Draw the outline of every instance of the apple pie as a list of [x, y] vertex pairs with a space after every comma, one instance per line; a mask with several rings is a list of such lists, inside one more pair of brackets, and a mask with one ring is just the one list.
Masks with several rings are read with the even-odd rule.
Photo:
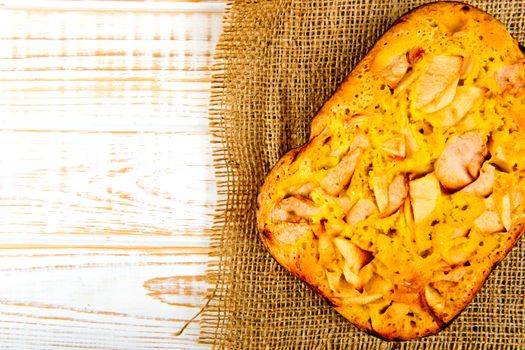
[[453, 320], [471, 301], [495, 266], [505, 257], [524, 231], [525, 181], [525, 51], [500, 22], [484, 12], [466, 4], [444, 2], [422, 6], [400, 18], [378, 41], [324, 105], [312, 121], [309, 142], [286, 153], [269, 173], [258, 197], [257, 226], [263, 243], [279, 263], [325, 298], [341, 314], [360, 329], [385, 339], [413, 339], [437, 333]]

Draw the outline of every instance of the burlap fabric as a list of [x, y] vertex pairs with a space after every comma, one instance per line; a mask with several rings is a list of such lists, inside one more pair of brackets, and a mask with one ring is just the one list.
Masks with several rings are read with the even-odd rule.
[[[245, 349], [502, 349], [525, 349], [525, 242], [518, 243], [506, 260], [495, 270], [478, 296], [450, 327], [435, 336], [412, 342], [392, 343], [382, 341], [357, 330], [304, 284], [293, 277], [272, 259], [257, 236], [255, 213], [257, 193], [265, 175], [285, 151], [303, 144], [307, 139], [311, 119], [345, 76], [395, 20], [406, 12], [428, 1], [302, 0], [249, 1], [245, 0], [228, 4], [223, 33], [216, 54], [218, 74], [214, 78], [211, 106], [211, 125], [215, 137], [214, 154], [219, 184], [220, 198], [212, 243], [215, 261], [210, 269], [211, 301], [203, 316], [201, 342], [211, 344], [216, 348]], [[469, 1], [501, 20], [520, 42], [525, 42], [525, 1], [502, 0], [489, 2]]]

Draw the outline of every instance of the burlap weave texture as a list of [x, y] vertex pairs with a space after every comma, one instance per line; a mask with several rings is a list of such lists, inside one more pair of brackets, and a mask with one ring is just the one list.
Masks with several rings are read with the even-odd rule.
[[[215, 136], [214, 153], [221, 199], [219, 203], [212, 246], [216, 261], [210, 269], [213, 299], [203, 315], [201, 341], [217, 348], [248, 349], [525, 349], [525, 241], [521, 241], [499, 267], [495, 269], [480, 293], [452, 325], [438, 335], [417, 341], [398, 343], [387, 343], [357, 330], [311, 290], [278, 265], [264, 248], [256, 233], [255, 209], [257, 192], [269, 170], [288, 149], [302, 145], [307, 140], [310, 120], [356, 63], [366, 54], [376, 40], [399, 16], [428, 1], [303, 0], [251, 1], [230, 2], [216, 56], [218, 73], [214, 78], [210, 117], [212, 130]], [[525, 42], [525, 1], [466, 1], [497, 17], [521, 43]]]

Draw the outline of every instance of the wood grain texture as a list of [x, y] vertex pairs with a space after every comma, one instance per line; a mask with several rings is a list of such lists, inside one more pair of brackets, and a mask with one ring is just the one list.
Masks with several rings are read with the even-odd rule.
[[224, 2], [136, 1], [1, 1], [0, 14], [0, 230], [0, 349], [182, 349], [197, 348], [198, 323], [192, 323], [180, 337], [174, 335], [205, 303], [209, 231], [217, 198], [207, 115], [211, 76], [211, 59], [221, 26]]

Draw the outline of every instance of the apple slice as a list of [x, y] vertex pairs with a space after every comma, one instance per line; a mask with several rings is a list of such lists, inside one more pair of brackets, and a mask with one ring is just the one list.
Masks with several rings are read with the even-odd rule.
[[327, 233], [331, 235], [337, 235], [342, 232], [343, 232], [344, 228], [344, 223], [331, 223], [327, 222], [324, 226]]
[[487, 149], [484, 140], [484, 136], [480, 133], [473, 130], [462, 135], [457, 136], [453, 136], [447, 141], [444, 151], [435, 163], [435, 169], [436, 175], [443, 187], [453, 190], [458, 190], [473, 182], [478, 177], [481, 166], [487, 153]]
[[397, 174], [394, 178], [391, 184], [389, 186], [385, 175], [377, 176], [372, 179], [372, 187], [376, 201], [381, 217], [386, 217], [394, 213], [400, 208], [408, 194], [408, 187], [406, 183], [406, 176], [403, 174]]
[[413, 210], [414, 220], [416, 225], [421, 222], [433, 212], [437, 205], [438, 200], [441, 195], [441, 190], [439, 182], [435, 174], [431, 173], [423, 177], [409, 182], [409, 195]]
[[460, 79], [466, 79], [468, 75], [472, 72], [475, 65], [475, 60], [474, 56], [470, 55], [468, 55], [463, 57], [463, 62], [460, 71]]
[[504, 232], [505, 228], [500, 219], [499, 215], [495, 211], [487, 210], [481, 214], [474, 222], [474, 227], [478, 228], [481, 233], [489, 234], [491, 233]]
[[329, 287], [333, 292], [338, 293], [340, 292], [341, 272], [335, 271], [331, 271], [327, 270], [325, 271], [327, 280]]
[[362, 249], [350, 241], [340, 237], [336, 237], [334, 240], [335, 245], [343, 257], [344, 257], [345, 261], [352, 272], [357, 275], [360, 269], [367, 264], [373, 259], [373, 255], [369, 252]]
[[308, 233], [312, 231], [310, 225], [306, 223], [296, 223], [282, 222], [271, 226], [271, 230], [265, 229], [264, 234], [268, 237], [277, 241], [278, 243], [287, 245], [290, 244], [294, 244], [298, 240]]
[[298, 221], [293, 219], [299, 219], [295, 217], [294, 216], [294, 215], [289, 212], [285, 210], [278, 204], [276, 204], [270, 212], [268, 217], [271, 221], [275, 222], [290, 221]]
[[425, 292], [424, 293], [425, 299], [428, 305], [434, 312], [434, 313], [439, 314], [444, 310], [445, 306], [445, 300], [443, 297], [436, 289], [429, 285], [428, 284], [425, 288]]
[[443, 280], [454, 282], [459, 282], [468, 272], [472, 270], [472, 267], [466, 266], [459, 266], [454, 268], [444, 276]]
[[358, 223], [364, 220], [371, 215], [376, 211], [376, 207], [374, 203], [369, 199], [360, 199], [350, 211], [346, 217], [346, 221], [351, 227], [355, 227]]
[[511, 204], [512, 211], [516, 210], [523, 202], [525, 198], [525, 178], [521, 178], [518, 183], [510, 194]]
[[345, 262], [343, 266], [343, 274], [346, 281], [357, 290], [361, 291], [363, 288], [363, 284], [357, 273], [354, 272], [353, 269], [348, 261], [345, 261]]
[[373, 273], [370, 279], [366, 283], [364, 287], [365, 292], [372, 294], [378, 294], [385, 295], [393, 290], [393, 286], [392, 282], [382, 277], [376, 273]]
[[451, 103], [455, 95], [463, 60], [463, 56], [432, 56], [429, 63], [420, 78], [419, 83], [416, 88], [416, 94], [415, 107], [427, 113], [431, 113], [439, 110]]
[[406, 155], [406, 148], [407, 150], [405, 136], [403, 135], [398, 135], [384, 141], [380, 146], [381, 149], [387, 153], [390, 157], [394, 159], [401, 160], [405, 159]]
[[510, 196], [509, 194], [505, 194], [502, 198], [501, 200], [501, 204], [499, 208], [499, 213], [501, 220], [502, 223], [506, 230], [507, 231], [509, 231], [511, 227], [512, 222], [511, 211], [511, 203]]
[[339, 164], [329, 170], [324, 178], [320, 181], [321, 188], [326, 192], [333, 196], [338, 195], [348, 183], [349, 183], [357, 165], [362, 153], [362, 149], [357, 148], [343, 157], [339, 163]]
[[479, 195], [477, 196], [485, 197], [489, 195], [493, 192], [493, 188], [495, 176], [495, 167], [485, 162], [480, 170], [480, 174], [477, 180], [466, 186], [459, 192], [465, 193]]
[[403, 204], [408, 194], [408, 188], [405, 174], [397, 174], [394, 178], [392, 182], [388, 188], [388, 204], [384, 211], [381, 214], [382, 218], [390, 215], [397, 211]]
[[363, 305], [371, 303], [381, 299], [384, 296], [381, 294], [370, 294], [368, 295], [364, 294], [362, 295], [347, 297], [343, 298], [345, 305], [346, 303], [350, 304], [354, 304]]
[[325, 234], [319, 236], [318, 248], [319, 254], [319, 263], [323, 265], [329, 264], [331, 262], [335, 260], [336, 256], [334, 247], [329, 236]]
[[317, 214], [322, 210], [314, 202], [304, 197], [297, 195], [293, 195], [282, 200], [279, 204], [280, 208], [286, 211], [294, 214], [298, 216], [303, 218], [307, 218]]
[[294, 195], [298, 195], [301, 196], [306, 197], [318, 186], [313, 182], [307, 182], [303, 184], [295, 187], [290, 188], [290, 193]]
[[496, 82], [503, 92], [508, 92], [512, 94], [520, 94], [524, 92], [525, 88], [525, 80], [524, 76], [523, 71], [525, 71], [525, 60], [520, 62], [512, 65], [504, 66], [500, 67], [496, 73], [495, 78]]
[[395, 97], [396, 97], [403, 93], [403, 92], [407, 90], [407, 88], [413, 84], [417, 76], [414, 71], [409, 71], [398, 84], [394, 90], [393, 95]]
[[511, 172], [513, 165], [508, 159], [502, 147], [491, 137], [488, 144], [488, 148], [491, 155], [490, 162], [495, 165], [501, 170], [505, 172]]
[[449, 84], [435, 99], [421, 108], [422, 111], [426, 113], [432, 113], [441, 110], [451, 104], [456, 94], [457, 88], [457, 83], [460, 77], [457, 77], [454, 81]]
[[371, 180], [372, 188], [375, 198], [377, 206], [380, 212], [384, 211], [388, 204], [388, 185], [387, 178], [384, 174], [379, 176], [374, 176]]
[[395, 88], [398, 84], [401, 79], [403, 78], [407, 71], [410, 66], [406, 54], [402, 54], [393, 58], [386, 67], [382, 69], [380, 73], [381, 77], [391, 88]]
[[445, 128], [449, 128], [455, 125], [462, 120], [465, 116], [472, 108], [477, 100], [483, 95], [483, 89], [473, 86], [459, 86], [457, 89], [456, 94], [450, 105], [446, 108], [436, 112], [437, 125]]
[[401, 133], [405, 136], [406, 146], [406, 156], [410, 157], [411, 156], [415, 155], [416, 153], [420, 151], [420, 148], [412, 132], [412, 131], [407, 128], [401, 129]]

